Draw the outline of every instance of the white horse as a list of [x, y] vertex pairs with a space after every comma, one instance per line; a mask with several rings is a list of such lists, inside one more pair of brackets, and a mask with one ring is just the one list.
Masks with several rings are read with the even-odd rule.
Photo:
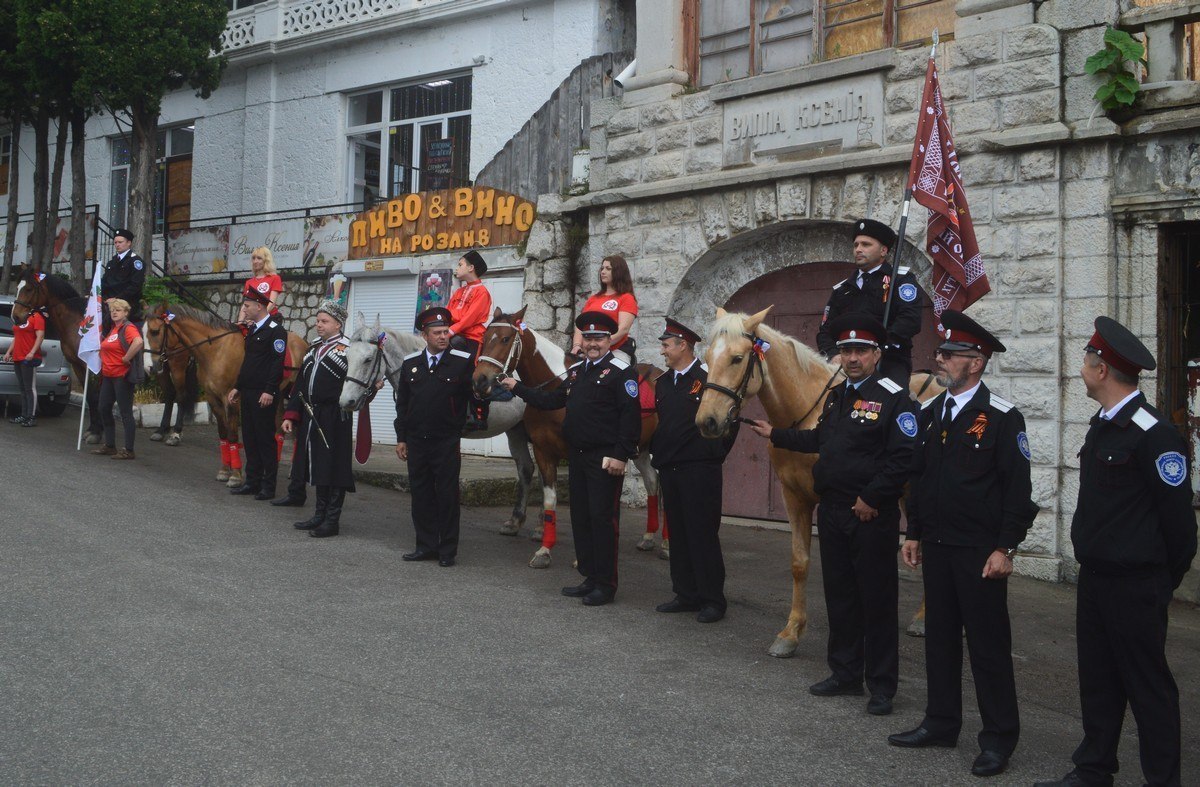
[[[381, 326], [378, 315], [372, 326], [367, 326], [365, 316], [359, 311], [355, 324], [361, 327], [352, 332], [346, 352], [348, 368], [339, 403], [345, 411], [360, 411], [369, 401], [379, 382], [385, 378], [395, 387], [405, 355], [425, 348], [425, 342], [418, 335]], [[502, 528], [502, 532], [515, 534], [525, 522], [527, 504], [535, 467], [530, 452], [530, 442], [523, 423], [525, 404], [521, 399], [515, 398], [509, 401], [492, 401], [486, 430], [464, 432], [464, 439], [486, 439], [504, 434], [517, 471], [517, 494], [511, 517]]]

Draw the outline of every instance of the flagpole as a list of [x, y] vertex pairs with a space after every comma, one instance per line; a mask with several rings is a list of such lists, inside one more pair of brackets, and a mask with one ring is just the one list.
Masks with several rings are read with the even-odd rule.
[[[897, 236], [896, 247], [892, 262], [893, 272], [893, 287], [889, 290], [885, 306], [882, 323], [887, 328], [893, 299], [892, 292], [896, 278], [900, 267], [908, 218], [912, 196], [912, 182], [907, 182], [906, 186]], [[935, 58], [939, 37], [938, 31], [935, 27], [932, 34], [933, 42], [929, 56], [931, 60]], [[920, 127], [925, 121], [924, 115], [920, 115], [918, 124], [917, 137], [920, 138]]]
[[85, 363], [84, 379], [85, 378], [83, 390], [83, 398], [77, 438], [77, 451], [81, 450], [84, 418], [88, 408], [87, 396], [89, 380], [91, 376]]

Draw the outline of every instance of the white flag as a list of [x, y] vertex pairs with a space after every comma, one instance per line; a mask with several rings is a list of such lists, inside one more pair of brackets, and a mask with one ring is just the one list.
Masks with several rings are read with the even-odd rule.
[[101, 369], [100, 352], [100, 326], [102, 317], [101, 298], [101, 282], [103, 271], [103, 264], [97, 260], [96, 264], [84, 318], [78, 329], [80, 338], [78, 348], [78, 356], [88, 367], [92, 373], [99, 374]]

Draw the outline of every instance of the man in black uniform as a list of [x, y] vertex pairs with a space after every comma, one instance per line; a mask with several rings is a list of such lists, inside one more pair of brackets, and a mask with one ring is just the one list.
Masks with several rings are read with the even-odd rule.
[[307, 479], [316, 489], [316, 506], [312, 518], [294, 524], [295, 528], [309, 531], [310, 537], [321, 538], [339, 535], [341, 515], [346, 493], [355, 491], [351, 460], [353, 447], [352, 416], [340, 408], [339, 399], [348, 368], [345, 352], [349, 342], [342, 332], [347, 317], [345, 307], [330, 299], [319, 306], [316, 321], [317, 341], [306, 352], [284, 416], [282, 428], [285, 433], [296, 431], [297, 455], [303, 455], [303, 464], [293, 467], [292, 475], [303, 484]]
[[412, 515], [416, 536], [416, 549], [402, 556], [405, 561], [438, 560], [441, 567], [452, 567], [456, 561], [460, 526], [459, 481], [461, 468], [460, 441], [471, 396], [471, 376], [474, 366], [471, 353], [450, 347], [452, 316], [447, 308], [434, 307], [417, 314], [416, 325], [428, 347], [404, 357], [395, 389], [397, 456], [407, 463], [412, 491]]
[[1148, 785], [1180, 785], [1181, 729], [1178, 689], [1165, 656], [1169, 602], [1197, 552], [1197, 533], [1185, 444], [1177, 431], [1137, 388], [1139, 372], [1157, 367], [1152, 354], [1129, 330], [1108, 317], [1098, 317], [1080, 370], [1089, 396], [1100, 404], [1080, 452], [1080, 479], [1078, 501], [1072, 523], [1073, 552], [1080, 565], [1077, 599], [1077, 639], [1082, 719], [1084, 738], [1072, 757], [1076, 768], [1059, 781], [1039, 783], [1045, 785], [1111, 785], [1118, 769], [1117, 750], [1127, 705], [1131, 706], [1137, 723], [1142, 773]]
[[129, 302], [131, 311], [127, 320], [139, 325], [143, 321], [142, 306], [144, 281], [146, 273], [144, 261], [130, 249], [135, 236], [127, 229], [118, 229], [114, 236], [114, 248], [116, 253], [105, 265], [101, 280], [101, 296], [104, 304], [102, 325], [105, 331], [111, 326], [111, 320], [108, 314], [107, 301], [111, 298], [120, 298]]
[[671, 527], [670, 571], [675, 598], [657, 606], [657, 611], [667, 613], [696, 611], [698, 622], [713, 623], [724, 617], [727, 605], [724, 593], [725, 570], [719, 537], [722, 506], [722, 464], [736, 437], [736, 426], [724, 440], [703, 439], [696, 426], [695, 419], [708, 370], [695, 356], [694, 348], [700, 337], [680, 322], [666, 317], [666, 328], [658, 340], [669, 370], [655, 382], [655, 402], [659, 420], [650, 445], [653, 467], [658, 470], [666, 517]]
[[249, 289], [245, 294], [245, 315], [252, 324], [244, 340], [244, 357], [235, 386], [228, 394], [228, 402], [232, 407], [240, 398], [241, 425], [247, 460], [245, 480], [242, 486], [231, 491], [236, 495], [254, 495], [255, 500], [268, 500], [274, 498], [278, 465], [275, 434], [276, 399], [283, 375], [288, 336], [286, 330], [269, 316], [270, 301], [265, 295]]
[[613, 602], [617, 587], [617, 552], [620, 508], [619, 503], [626, 463], [637, 454], [641, 423], [636, 371], [610, 352], [611, 335], [617, 331], [616, 321], [603, 312], [583, 312], [575, 322], [581, 331], [585, 359], [569, 368], [564, 384], [552, 390], [530, 388], [508, 377], [499, 383], [541, 410], [566, 408], [562, 434], [570, 448], [569, 465], [570, 510], [578, 567], [585, 580], [579, 585], [562, 588], [563, 595], [581, 598], [584, 605], [597, 606]]
[[862, 695], [864, 675], [870, 695], [867, 711], [874, 715], [890, 715], [898, 681], [898, 582], [896, 553], [900, 516], [898, 502], [908, 477], [918, 425], [908, 390], [877, 371], [887, 333], [880, 321], [861, 311], [832, 319], [827, 326], [839, 349], [839, 359], [848, 381], [829, 392], [817, 428], [805, 430], [772, 428], [766, 421], [754, 421], [753, 430], [780, 448], [820, 455], [813, 469], [814, 487], [820, 498], [817, 514], [824, 590], [830, 626], [826, 656], [833, 675], [809, 688], [817, 696]]
[[907, 388], [912, 369], [912, 339], [920, 331], [922, 323], [921, 295], [915, 276], [908, 267], [902, 267], [893, 275], [892, 266], [885, 260], [889, 252], [897, 247], [897, 235], [890, 227], [875, 220], [862, 219], [855, 223], [853, 246], [857, 274], [836, 284], [825, 308], [822, 324], [817, 332], [818, 349], [832, 359], [838, 350], [834, 336], [828, 328], [828, 322], [844, 314], [866, 312], [882, 322], [888, 301], [892, 304], [886, 321], [887, 337], [878, 373]]
[[946, 338], [935, 353], [939, 383], [948, 390], [923, 404], [919, 419], [920, 439], [914, 459], [907, 509], [908, 529], [902, 553], [906, 565], [915, 568], [923, 559], [926, 603], [926, 666], [928, 693], [925, 717], [917, 729], [889, 736], [889, 743], [899, 747], [956, 746], [962, 723], [962, 640], [964, 627], [983, 728], [977, 739], [981, 750], [971, 769], [976, 777], [1002, 774], [1019, 739], [1019, 721], [1007, 600], [1007, 578], [1013, 571], [1012, 559], [1039, 510], [1031, 498], [1030, 448], [1023, 417], [1014, 405], [991, 392], [980, 380], [991, 354], [1005, 351], [1004, 345], [972, 319], [950, 309], [941, 314]]

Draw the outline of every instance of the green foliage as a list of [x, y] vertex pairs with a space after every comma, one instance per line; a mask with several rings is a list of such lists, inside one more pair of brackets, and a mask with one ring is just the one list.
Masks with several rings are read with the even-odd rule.
[[1136, 100], [1141, 85], [1130, 69], [1130, 65], [1143, 62], [1146, 47], [1127, 32], [1108, 27], [1104, 35], [1105, 47], [1088, 58], [1084, 65], [1088, 74], [1099, 74], [1107, 77], [1107, 81], [1096, 91], [1094, 97], [1106, 111], [1131, 106]]

